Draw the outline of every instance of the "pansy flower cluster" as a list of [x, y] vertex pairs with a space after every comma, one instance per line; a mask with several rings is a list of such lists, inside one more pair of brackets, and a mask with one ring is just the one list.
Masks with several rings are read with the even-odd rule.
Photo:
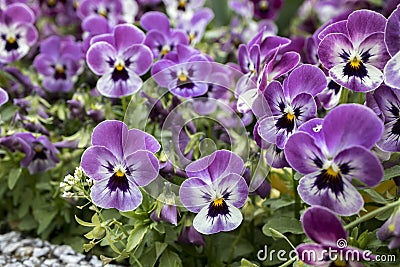
[[[36, 0], [0, 1], [0, 181], [5, 184], [0, 189], [0, 197], [5, 200], [0, 209], [10, 228], [37, 234], [60, 242], [70, 235], [85, 252], [101, 253], [104, 265], [114, 260], [134, 266], [335, 266], [371, 266], [369, 262], [381, 259], [379, 254], [400, 256], [400, 199], [400, 1], [295, 0], [297, 5], [281, 0], [115, 0]], [[289, 245], [296, 254], [284, 259], [268, 250], [288, 250]]]

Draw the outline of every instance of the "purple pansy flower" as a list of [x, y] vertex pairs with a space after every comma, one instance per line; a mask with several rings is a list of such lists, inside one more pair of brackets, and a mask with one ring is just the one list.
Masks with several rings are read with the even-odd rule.
[[400, 91], [391, 88], [384, 85], [382, 85], [370, 95], [367, 96], [367, 102], [370, 107], [374, 109], [375, 113], [381, 116], [384, 122], [384, 127], [385, 129], [381, 139], [379, 140], [377, 144], [382, 150], [390, 152], [400, 152]]
[[389, 249], [393, 249], [398, 248], [400, 247], [400, 210], [398, 207], [393, 214], [390, 217], [382, 226], [377, 232], [377, 236], [379, 240], [386, 240], [390, 238], [392, 238], [388, 246]]
[[139, 76], [147, 72], [152, 64], [153, 57], [149, 48], [143, 44], [145, 36], [144, 33], [134, 26], [129, 24], [122, 24], [116, 26], [111, 34], [104, 34], [96, 36], [92, 39], [92, 43], [87, 53], [87, 62], [90, 69], [97, 75], [103, 75], [97, 82], [97, 89], [103, 95], [109, 97], [118, 97], [130, 95], [138, 91], [143, 83]]
[[109, 21], [111, 25], [116, 25], [119, 21], [122, 14], [123, 8], [120, 0], [84, 0], [78, 5], [77, 15], [83, 20], [91, 15], [99, 15], [105, 17]]
[[59, 161], [56, 155], [58, 152], [55, 146], [50, 142], [46, 136], [42, 136], [36, 137], [31, 133], [17, 133], [13, 135], [19, 142], [21, 146], [21, 151], [25, 152], [25, 156], [21, 162], [21, 166], [27, 168], [30, 174], [44, 172], [54, 167]]
[[66, 37], [62, 38], [58, 36], [51, 36], [41, 43], [40, 54], [34, 59], [34, 66], [43, 77], [44, 78], [43, 83], [44, 88], [50, 92], [67, 92], [71, 90], [75, 81], [82, 70], [83, 62], [81, 48], [80, 44], [76, 43], [72, 37]]
[[283, 0], [248, 0], [253, 3], [254, 13], [255, 17], [259, 19], [274, 19], [277, 15], [279, 11], [283, 4]]
[[174, 95], [188, 98], [189, 97], [194, 97], [202, 95], [207, 92], [208, 86], [205, 82], [211, 71], [211, 67], [209, 63], [209, 59], [198, 51], [190, 47], [178, 44], [176, 52], [172, 52], [167, 55], [161, 60], [155, 63], [151, 71], [154, 79], [160, 86], [168, 88]]
[[176, 24], [176, 28], [183, 30], [187, 34], [189, 41], [192, 45], [196, 44], [200, 41], [204, 34], [206, 28], [210, 21], [214, 18], [214, 14], [211, 9], [207, 8], [202, 8], [193, 14], [189, 16], [179, 16]]
[[185, 15], [192, 13], [201, 8], [204, 4], [205, 0], [195, 0], [197, 1], [191, 0], [163, 0], [163, 1], [165, 5], [168, 16], [174, 21], [180, 16]]
[[0, 88], [0, 106], [1, 106], [7, 102], [8, 102], [9, 98], [8, 94], [4, 89]]
[[[299, 126], [316, 115], [316, 104], [314, 100], [314, 96], [321, 92], [326, 86], [326, 79], [324, 73], [316, 67], [311, 65], [302, 65], [294, 70], [283, 83], [283, 87], [279, 82], [275, 81], [271, 82], [264, 90], [258, 101], [253, 104], [253, 110], [259, 118], [258, 132], [261, 138], [270, 143], [276, 144], [280, 150], [284, 148], [287, 138], [292, 134], [296, 132]], [[263, 111], [262, 106], [267, 105], [271, 110]]]
[[358, 10], [350, 14], [347, 20], [336, 22], [325, 28], [318, 36], [321, 40], [318, 50], [318, 55], [321, 62], [325, 68], [329, 70], [329, 74], [335, 82], [353, 91], [366, 92], [376, 89], [383, 81], [383, 75], [382, 71], [389, 58], [384, 41], [384, 30], [387, 19], [380, 14], [369, 10]]
[[327, 208], [319, 206], [314, 206], [305, 211], [301, 219], [304, 231], [309, 238], [316, 243], [302, 244], [296, 247], [298, 259], [307, 264], [315, 266], [347, 266], [357, 267], [364, 266], [357, 261], [367, 260], [369, 261], [375, 259], [375, 256], [368, 253], [364, 253], [364, 251], [355, 247], [347, 246], [347, 233], [338, 217]]
[[182, 243], [193, 244], [197, 246], [203, 246], [207, 245], [205, 243], [204, 236], [201, 234], [191, 225], [192, 226], [189, 226], [183, 227], [182, 231], [178, 238], [178, 242]]
[[163, 192], [158, 198], [162, 203], [162, 205], [161, 210], [156, 209], [151, 213], [150, 217], [153, 221], [157, 222], [162, 220], [170, 223], [176, 226], [178, 223], [178, 213], [177, 208], [175, 204], [175, 193], [172, 192], [171, 188], [171, 184], [167, 181], [164, 186], [164, 188]]
[[200, 159], [188, 165], [186, 169], [189, 179], [185, 180], [181, 186], [179, 194], [183, 205], [191, 212], [198, 213], [195, 217], [193, 223], [194, 228], [199, 232], [203, 234], [211, 234], [223, 231], [230, 231], [237, 228], [241, 223], [243, 218], [239, 208], [243, 206], [248, 196], [248, 187], [245, 180], [241, 175], [244, 169], [244, 164], [242, 159], [232, 152], [224, 150], [219, 150], [210, 155]]
[[400, 5], [390, 16], [387, 21], [385, 32], [385, 41], [387, 49], [389, 53], [392, 57], [387, 63], [384, 69], [385, 80], [385, 84], [391, 87], [399, 89], [400, 87], [400, 77], [399, 73], [400, 67], [400, 38], [399, 34], [400, 18]]
[[185, 33], [181, 30], [172, 30], [170, 27], [170, 23], [168, 17], [163, 13], [153, 11], [155, 12], [148, 12], [143, 15], [140, 21], [143, 28], [147, 31], [146, 38], [144, 42], [152, 51], [155, 58], [162, 58], [170, 52], [175, 51], [178, 44], [187, 45], [190, 43]]
[[381, 180], [383, 176], [383, 168], [378, 158], [370, 150], [375, 143], [379, 140], [383, 131], [383, 123], [370, 108], [357, 104], [345, 104], [337, 107], [330, 111], [324, 119], [313, 119], [302, 126], [297, 133], [293, 134], [288, 140], [285, 147], [285, 156], [290, 165], [298, 172], [305, 176], [300, 180], [298, 190], [301, 197], [307, 204], [324, 206], [341, 215], [350, 215], [358, 213], [363, 206], [364, 202], [359, 192], [350, 182], [356, 178], [369, 187], [376, 186]]
[[132, 210], [139, 206], [143, 198], [138, 186], [146, 186], [158, 176], [159, 164], [157, 159], [154, 155], [161, 147], [155, 138], [148, 134], [139, 130], [135, 129], [128, 130], [127, 126], [122, 122], [109, 120], [101, 123], [94, 128], [92, 138], [92, 146], [83, 153], [81, 161], [81, 165], [87, 176], [95, 180], [95, 184], [91, 187], [91, 196], [93, 203], [102, 208], [115, 208], [122, 211]]
[[84, 32], [85, 32], [83, 36], [85, 36], [82, 43], [82, 49], [85, 55], [88, 50], [90, 46], [91, 41], [93, 37], [102, 34], [111, 33], [113, 28], [108, 23], [107, 19], [102, 16], [96, 15], [92, 15], [88, 17], [83, 21], [81, 26]]
[[329, 77], [327, 77], [327, 79], [328, 83], [326, 88], [320, 93], [317, 96], [319, 103], [323, 108], [327, 110], [331, 109], [339, 104], [339, 102], [341, 94], [343, 87], [338, 84], [333, 80]]
[[19, 59], [26, 55], [33, 44], [36, 43], [38, 36], [38, 32], [34, 26], [35, 16], [31, 9], [24, 4], [18, 3], [7, 5], [6, 9], [0, 12], [0, 63], [10, 63]]

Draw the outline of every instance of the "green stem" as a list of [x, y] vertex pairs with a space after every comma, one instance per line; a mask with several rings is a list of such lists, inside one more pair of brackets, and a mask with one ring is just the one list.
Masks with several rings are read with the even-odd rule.
[[278, 267], [284, 267], [288, 266], [294, 262], [296, 261], [297, 257], [293, 257], [295, 258], [292, 258], [283, 264]]
[[361, 217], [350, 223], [345, 226], [346, 231], [347, 230], [351, 229], [359, 224], [375, 217], [385, 211], [400, 206], [400, 199], [392, 203], [372, 211]]
[[339, 102], [341, 103], [339, 104], [347, 103], [348, 101], [349, 90], [345, 88], [343, 88], [342, 91]]
[[293, 189], [293, 190], [295, 197], [295, 207], [294, 214], [295, 218], [299, 220], [300, 218], [300, 212], [301, 206], [300, 197], [298, 193], [297, 186], [298, 188], [298, 180], [297, 180], [294, 178], [296, 171], [292, 170]]
[[227, 266], [230, 266], [232, 261], [234, 257], [234, 254], [235, 248], [240, 240], [242, 236], [243, 232], [245, 228], [242, 226], [239, 231], [239, 233], [236, 238], [232, 244], [229, 257], [228, 259], [228, 263]]

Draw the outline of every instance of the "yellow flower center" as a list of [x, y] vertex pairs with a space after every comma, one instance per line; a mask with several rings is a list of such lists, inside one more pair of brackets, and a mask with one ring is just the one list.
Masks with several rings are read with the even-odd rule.
[[179, 0], [178, 7], [180, 9], [184, 9], [186, 6], [186, 0]]
[[47, 2], [49, 7], [54, 7], [56, 4], [56, 0], [48, 0]]
[[35, 145], [34, 148], [33, 148], [36, 153], [41, 153], [43, 150], [43, 146], [38, 144], [39, 145]]
[[259, 7], [261, 11], [266, 11], [268, 9], [268, 5], [269, 7], [268, 1], [260, 1], [259, 3]]
[[337, 260], [334, 262], [334, 266], [341, 267], [346, 267], [347, 265], [348, 264], [344, 261], [340, 260]]
[[63, 66], [57, 66], [56, 68], [56, 72], [59, 74], [63, 74], [64, 72], [65, 71]]
[[164, 45], [162, 48], [161, 53], [162, 56], [164, 56], [170, 52], [170, 47], [168, 45]]
[[393, 223], [391, 224], [390, 225], [389, 223], [388, 228], [390, 232], [394, 232], [395, 230], [395, 224]]
[[103, 8], [102, 8], [98, 10], [98, 14], [104, 17], [105, 18], [107, 18], [108, 14], [107, 10]]
[[189, 41], [191, 42], [195, 39], [196, 35], [196, 34], [192, 32], [192, 33], [189, 34]]
[[333, 177], [337, 177], [339, 172], [334, 170], [333, 169], [331, 165], [326, 171], [327, 174]]
[[7, 40], [8, 43], [12, 44], [16, 42], [16, 38], [14, 37], [9, 37]]
[[179, 72], [178, 78], [180, 82], [186, 82], [188, 77], [187, 76], [185, 73], [181, 72], [180, 74]]
[[214, 207], [218, 207], [223, 205], [223, 198], [216, 198], [218, 199], [213, 200], [213, 205]]
[[295, 115], [291, 113], [287, 113], [286, 116], [288, 120], [293, 121], [293, 120], [295, 117]]
[[349, 61], [351, 68], [355, 69], [359, 69], [360, 67], [362, 62], [360, 58], [358, 57], [354, 57]]
[[120, 63], [116, 65], [115, 68], [117, 71], [122, 71], [124, 69], [124, 65]]
[[123, 177], [124, 176], [124, 172], [123, 172], [120, 170], [119, 170], [114, 174], [118, 177]]

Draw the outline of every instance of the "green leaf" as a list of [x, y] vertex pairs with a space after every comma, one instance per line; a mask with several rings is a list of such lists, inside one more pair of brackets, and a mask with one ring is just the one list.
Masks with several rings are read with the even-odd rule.
[[138, 225], [132, 230], [128, 238], [127, 243], [126, 251], [128, 252], [132, 251], [135, 247], [139, 245], [139, 244], [143, 239], [148, 230], [148, 229], [146, 226], [142, 225]]
[[383, 180], [388, 180], [395, 177], [400, 176], [400, 165], [395, 165], [397, 166], [394, 166], [385, 170], [384, 172], [384, 176]]
[[160, 255], [164, 252], [164, 250], [167, 248], [168, 244], [159, 242], [155, 242], [156, 256], [157, 258], [161, 256]]
[[36, 220], [38, 221], [39, 225], [37, 232], [39, 234], [46, 230], [57, 214], [59, 212], [56, 210], [52, 210], [50, 211], [42, 209], [34, 209], [33, 214]]
[[243, 267], [257, 267], [260, 266], [244, 258], [242, 258], [240, 266]]
[[300, 221], [294, 218], [290, 217], [273, 217], [264, 225], [262, 229], [263, 233], [267, 236], [273, 236], [273, 233], [271, 233], [270, 228], [272, 228], [277, 231], [281, 233], [285, 233], [302, 234], [303, 232], [302, 226]]
[[370, 189], [364, 189], [366, 190], [362, 190], [375, 202], [381, 204], [386, 204], [387, 202], [387, 201], [384, 197], [374, 190]]
[[182, 266], [182, 263], [180, 257], [175, 253], [168, 250], [166, 250], [161, 257], [160, 260], [159, 266], [166, 267], [177, 267]]
[[96, 224], [92, 223], [86, 222], [80, 219], [75, 215], [75, 219], [78, 223], [79, 224], [83, 226], [89, 227], [96, 226]]
[[17, 182], [20, 177], [22, 170], [21, 168], [13, 168], [15, 169], [11, 169], [11, 170], [8, 177], [8, 186], [11, 191], [15, 186]]

